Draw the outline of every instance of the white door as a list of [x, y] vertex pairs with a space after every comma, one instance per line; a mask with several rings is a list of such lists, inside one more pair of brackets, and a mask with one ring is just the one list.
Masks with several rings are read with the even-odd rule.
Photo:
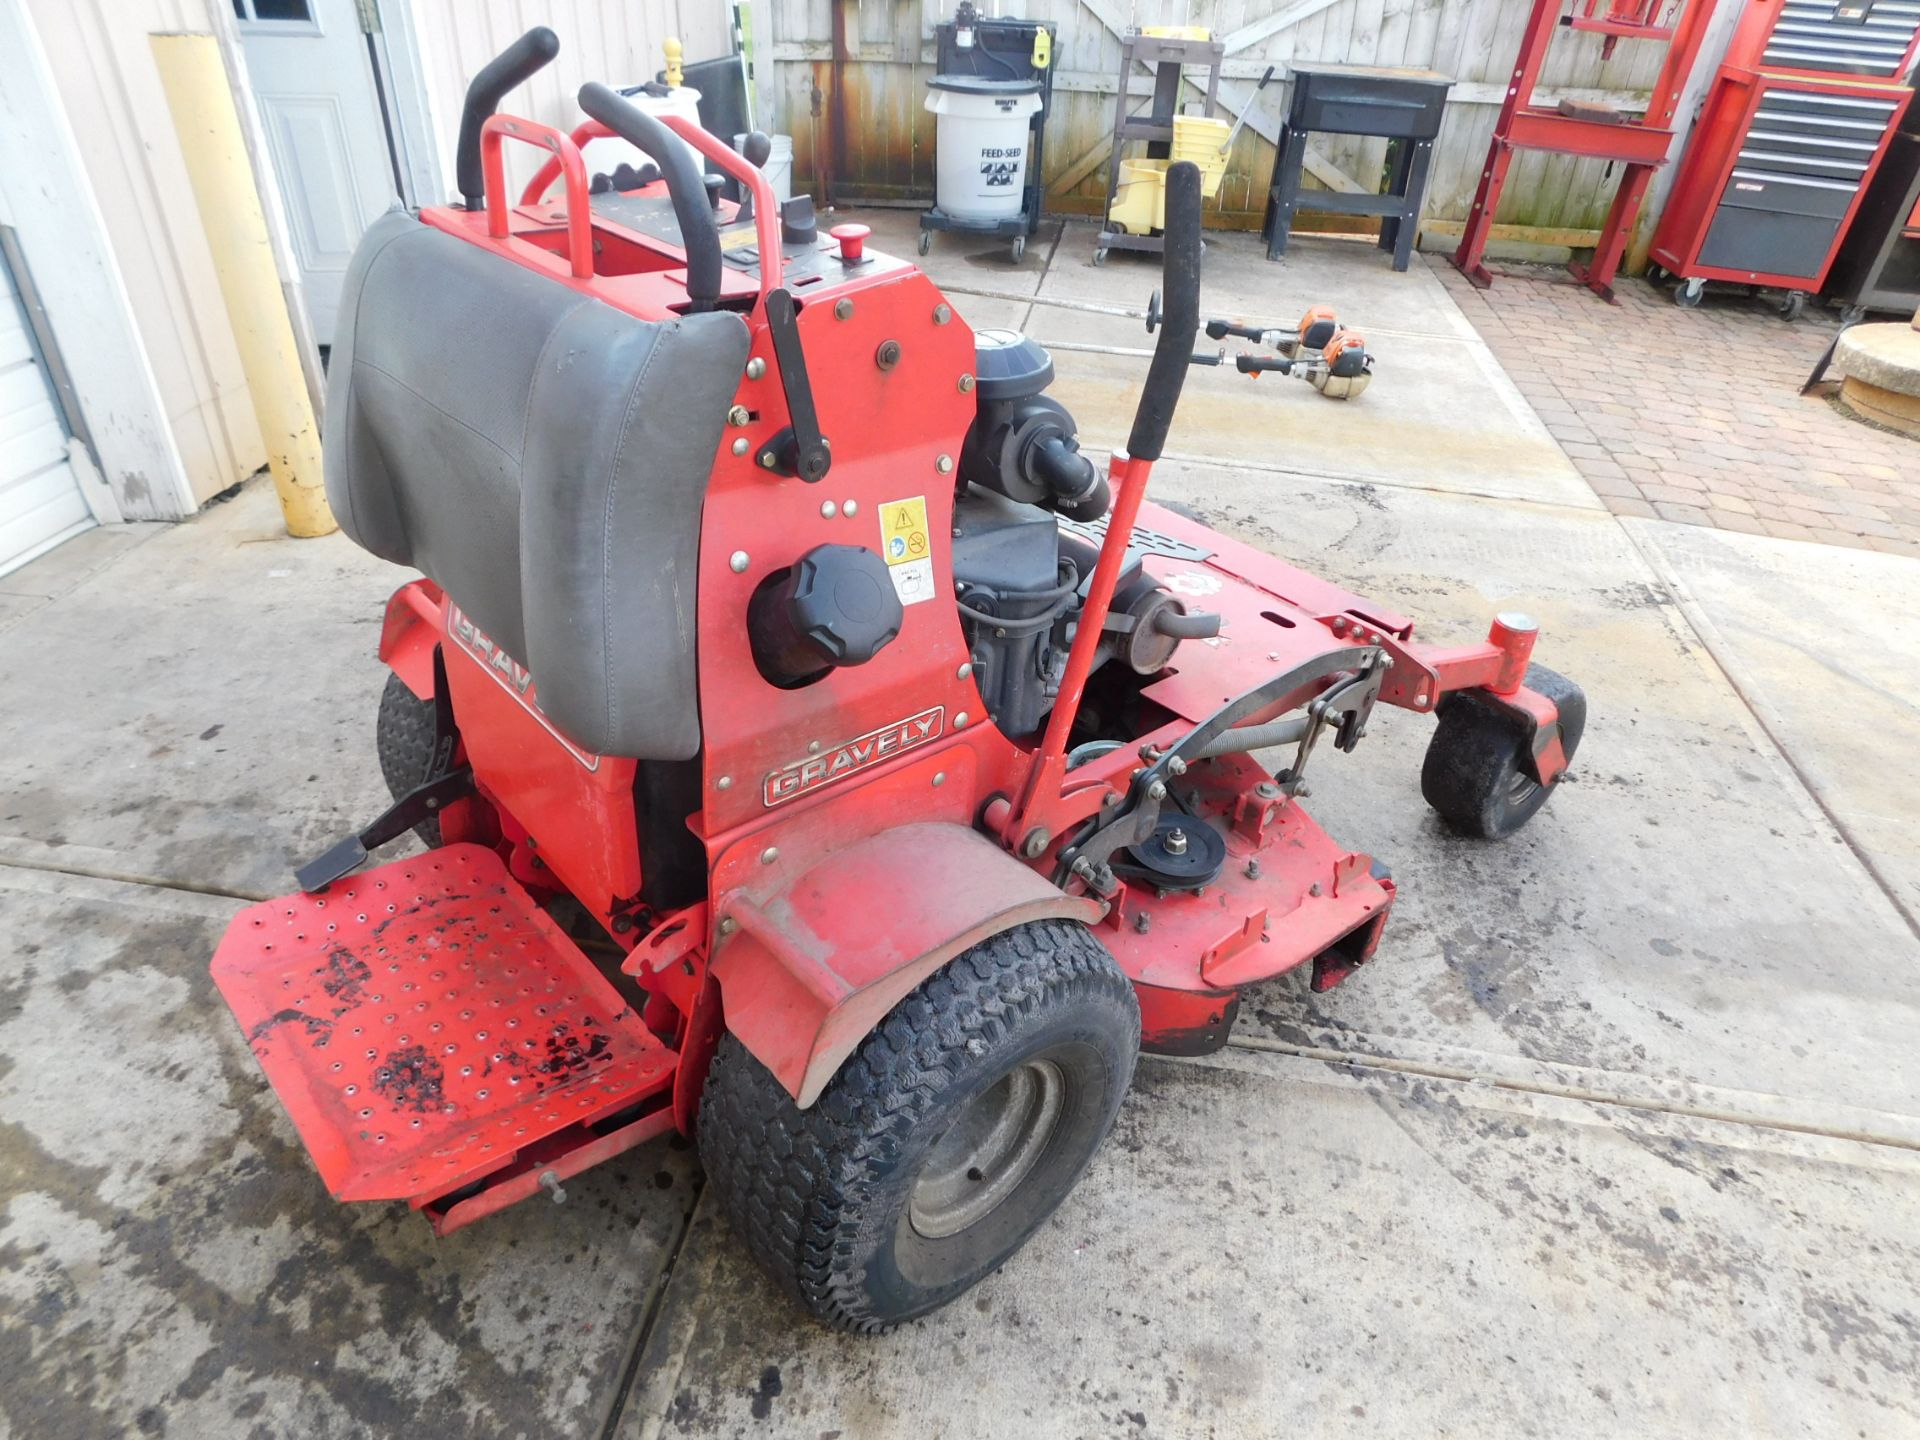
[[344, 274], [359, 235], [396, 199], [394, 171], [366, 33], [355, 0], [233, 0], [252, 86], [257, 98], [274, 168], [287, 202], [292, 239], [317, 344], [332, 343]]
[[68, 434], [25, 321], [8, 267], [0, 260], [0, 576], [94, 522], [68, 459]]

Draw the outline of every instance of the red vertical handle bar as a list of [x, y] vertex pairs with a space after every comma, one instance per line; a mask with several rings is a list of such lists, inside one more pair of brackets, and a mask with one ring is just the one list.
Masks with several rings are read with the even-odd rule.
[[548, 151], [554, 158], [546, 163], [564, 173], [568, 232], [568, 255], [573, 276], [582, 280], [593, 276], [591, 220], [585, 167], [576, 143], [554, 128], [507, 115], [493, 115], [482, 126], [481, 145], [489, 236], [507, 239], [510, 230], [504, 173], [503, 142], [510, 137]]
[[1012, 812], [1010, 834], [1025, 830], [1027, 816], [1041, 799], [1056, 797], [1064, 777], [1067, 742], [1092, 666], [1145, 492], [1153, 463], [1116, 450], [1110, 460], [1108, 482], [1113, 498], [1106, 532], [1053, 709], [1017, 808]]
[[1159, 334], [1124, 452], [1115, 452], [1109, 467], [1109, 488], [1114, 493], [1103, 545], [1079, 616], [1066, 670], [1018, 806], [1011, 816], [1013, 834], [1023, 831], [1032, 808], [1057, 798], [1065, 772], [1066, 747], [1094, 661], [1153, 463], [1160, 457], [1183, 386], [1199, 324], [1202, 184], [1198, 168], [1190, 162], [1176, 162], [1167, 169], [1163, 260], [1164, 307]]
[[[752, 193], [762, 297], [781, 287], [783, 266], [778, 201], [764, 172], [708, 132], [679, 116], [661, 115], [658, 119]], [[560, 160], [547, 160], [525, 188], [520, 203], [538, 204], [559, 172]], [[575, 128], [570, 139], [577, 150], [594, 138], [616, 137], [612, 129], [591, 118]]]

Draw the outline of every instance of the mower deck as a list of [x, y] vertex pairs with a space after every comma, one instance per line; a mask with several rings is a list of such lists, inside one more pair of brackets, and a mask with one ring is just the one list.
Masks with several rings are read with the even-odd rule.
[[316, 895], [292, 895], [257, 904], [237, 915], [213, 961], [212, 974], [331, 1191], [339, 1200], [406, 1200], [446, 1232], [671, 1127], [664, 1098], [677, 1062], [488, 848], [462, 843], [371, 869]]

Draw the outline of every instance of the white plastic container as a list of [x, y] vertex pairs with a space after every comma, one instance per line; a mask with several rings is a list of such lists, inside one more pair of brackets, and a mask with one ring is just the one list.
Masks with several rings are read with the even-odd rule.
[[1014, 219], [1022, 214], [1031, 117], [1042, 107], [1037, 80], [1029, 90], [1021, 83], [994, 82], [959, 76], [935, 76], [924, 107], [937, 117], [936, 162], [936, 207], [949, 218], [965, 222], [990, 222]]
[[[637, 169], [652, 159], [628, 141], [615, 137], [598, 137], [588, 142], [582, 149], [582, 156], [590, 178], [594, 173], [610, 173], [623, 161]], [[700, 123], [698, 108], [700, 92], [690, 87], [672, 88], [666, 96], [660, 97], [639, 93], [625, 97], [640, 111], [656, 117], [671, 115], [681, 117], [697, 127]], [[687, 153], [697, 171], [705, 171], [706, 158], [675, 133], [674, 142]]]
[[[768, 161], [762, 170], [777, 197], [782, 203], [792, 198], [793, 141], [790, 135], [775, 134], [770, 136], [771, 149]], [[732, 143], [736, 152], [743, 152], [747, 134], [743, 132], [733, 136]]]

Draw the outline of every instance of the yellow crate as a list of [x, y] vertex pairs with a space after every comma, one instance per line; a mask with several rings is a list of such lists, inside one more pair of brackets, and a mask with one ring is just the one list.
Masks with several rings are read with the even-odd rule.
[[1174, 117], [1170, 159], [1174, 161], [1191, 161], [1201, 169], [1204, 196], [1211, 198], [1216, 194], [1225, 172], [1227, 156], [1222, 149], [1232, 132], [1232, 127], [1223, 119], [1184, 115]]

